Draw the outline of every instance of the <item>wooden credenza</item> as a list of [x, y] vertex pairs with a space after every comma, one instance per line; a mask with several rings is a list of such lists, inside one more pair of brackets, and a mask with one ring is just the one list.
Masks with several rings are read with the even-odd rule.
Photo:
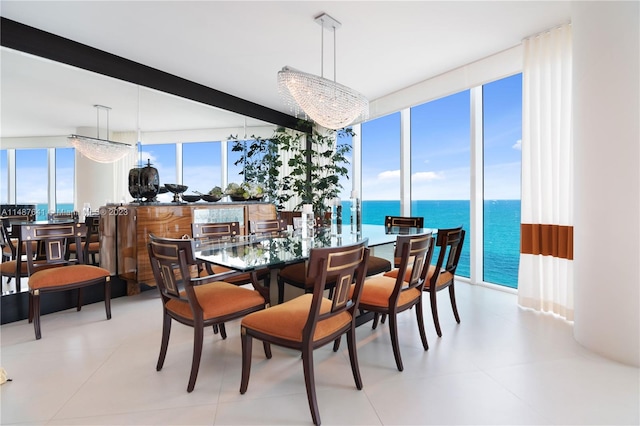
[[178, 204], [170, 203], [148, 204], [107, 205], [100, 208], [100, 232], [101, 238], [100, 265], [112, 273], [127, 281], [127, 295], [140, 293], [140, 284], [156, 286], [148, 255], [147, 246], [149, 234], [170, 238], [191, 237], [191, 223], [209, 223], [233, 221], [239, 221], [242, 234], [247, 234], [250, 220], [276, 219], [277, 215], [274, 204], [258, 202], [219, 202], [215, 203], [200, 203]]

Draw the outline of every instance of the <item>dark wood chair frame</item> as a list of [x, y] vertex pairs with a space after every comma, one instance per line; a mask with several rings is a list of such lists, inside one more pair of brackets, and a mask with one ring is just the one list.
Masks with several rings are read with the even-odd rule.
[[96, 257], [97, 254], [99, 257], [99, 243], [97, 249], [91, 246], [91, 243], [100, 242], [99, 226], [100, 222], [100, 216], [94, 215], [85, 217], [85, 223], [87, 227], [87, 232], [86, 243], [84, 246], [84, 255], [88, 262], [91, 257], [91, 264], [97, 266], [99, 265], [99, 261]]
[[[82, 239], [82, 249], [84, 253], [84, 258], [89, 265], [99, 266], [99, 259], [95, 256], [99, 256], [99, 245], [100, 241], [99, 228], [100, 216], [96, 215], [91, 216], [86, 216], [84, 222], [87, 227], [87, 237]], [[75, 254], [77, 249], [75, 243], [70, 243], [69, 250], [70, 254]], [[98, 243], [96, 248], [96, 243]]]
[[[9, 221], [12, 219], [22, 219], [17, 217], [13, 218], [3, 217], [0, 229], [0, 247], [2, 251], [2, 262], [4, 266], [1, 271], [0, 275], [8, 278], [8, 284], [12, 278], [21, 277], [23, 278], [28, 276], [28, 272], [26, 269], [26, 262], [23, 267], [21, 262], [17, 261], [18, 250], [15, 244], [19, 240], [11, 238], [8, 229], [10, 225]], [[16, 289], [17, 293], [21, 291], [20, 280], [16, 280], [18, 286]], [[24, 220], [26, 220], [27, 216], [24, 216]], [[20, 270], [17, 269], [20, 265]]]
[[414, 217], [392, 216], [385, 216], [385, 227], [390, 228], [390, 227], [411, 228], [424, 228], [424, 217]]
[[0, 245], [2, 246], [2, 261], [7, 261], [14, 260], [17, 255], [17, 249], [15, 245], [18, 239], [11, 239], [8, 230], [10, 226], [10, 220], [19, 220], [28, 221], [29, 217], [26, 215], [21, 215], [19, 216], [4, 216], [0, 217], [1, 222], [2, 226], [2, 233], [0, 241]]
[[[87, 234], [86, 224], [80, 223], [61, 224], [21, 225], [21, 240], [25, 242], [26, 258], [28, 276], [32, 277], [44, 268], [63, 268], [75, 265], [86, 264], [83, 251], [78, 252], [75, 259], [68, 259], [67, 249], [70, 241], [74, 241], [78, 247]], [[40, 299], [41, 295], [54, 292], [72, 290], [77, 289], [77, 311], [81, 311], [83, 288], [92, 285], [103, 285], [105, 308], [107, 319], [111, 319], [111, 288], [110, 275], [102, 277], [37, 289], [29, 288], [29, 321], [34, 323], [36, 339], [41, 339], [40, 312]], [[36, 247], [28, 242], [38, 242]], [[94, 268], [98, 267], [87, 265]]]
[[[240, 229], [239, 222], [220, 222], [216, 223], [192, 223], [192, 238], [222, 241], [236, 237], [240, 234]], [[271, 272], [268, 268], [265, 268], [254, 271], [255, 279], [251, 273], [236, 272], [235, 275], [231, 274], [224, 281], [237, 285], [253, 284], [255, 280], [262, 280], [265, 288], [269, 288]], [[205, 270], [207, 275], [213, 275], [217, 273], [229, 272], [234, 270], [220, 266], [214, 268], [210, 263], [204, 262], [199, 262], [199, 271]], [[220, 332], [223, 339], [227, 338], [225, 324], [223, 323], [213, 325], [214, 334]]]
[[240, 229], [239, 222], [221, 222], [217, 223], [192, 223], [192, 234], [193, 238], [204, 239], [210, 239], [217, 240], [236, 237], [240, 234]]
[[75, 221], [79, 221], [79, 214], [76, 210], [71, 212], [65, 212], [49, 213], [47, 214], [47, 218], [49, 221], [69, 219]]
[[0, 219], [2, 223], [3, 230], [2, 239], [0, 242], [3, 248], [2, 253], [2, 260], [5, 261], [15, 260], [17, 255], [17, 249], [16, 245], [18, 241], [18, 238], [12, 238], [8, 231], [11, 226], [11, 221], [20, 221], [29, 222], [35, 219], [29, 215], [13, 215], [11, 216], [1, 216]]
[[[398, 338], [397, 315], [402, 312], [415, 307], [416, 316], [419, 332], [424, 350], [429, 350], [424, 325], [422, 302], [422, 293], [428, 271], [428, 267], [434, 252], [434, 240], [431, 233], [406, 236], [398, 236], [396, 243], [402, 253], [398, 273], [393, 289], [386, 306], [368, 305], [364, 299], [360, 303], [361, 310], [389, 316], [389, 324], [391, 341], [397, 369], [403, 372], [403, 366]], [[401, 294], [412, 289], [420, 290], [419, 296], [401, 305], [399, 303]], [[405, 281], [405, 276], [409, 268], [411, 268], [410, 281]], [[381, 279], [394, 280], [390, 276]], [[365, 279], [364, 291], [366, 292], [367, 283]]]
[[[194, 287], [212, 282], [225, 281], [225, 277], [233, 275], [234, 271], [199, 277], [192, 277], [192, 269], [197, 268], [198, 262], [194, 255], [194, 239], [174, 239], [162, 238], [149, 234], [150, 241], [147, 246], [154, 276], [163, 304], [163, 325], [160, 351], [156, 367], [157, 372], [162, 369], [166, 357], [170, 335], [172, 320], [193, 328], [194, 336], [192, 362], [187, 391], [190, 392], [194, 389], [201, 359], [205, 326], [219, 325], [265, 308], [267, 302], [262, 306], [234, 312], [230, 314], [204, 320], [203, 311], [196, 297]], [[165, 304], [172, 299], [186, 301], [192, 309], [193, 319], [181, 316], [167, 309]], [[270, 355], [270, 349], [265, 344], [265, 355]], [[226, 340], [226, 335], [221, 334], [222, 338]]]
[[[312, 288], [305, 279], [305, 271], [302, 264], [295, 264], [284, 267], [278, 275], [277, 283], [278, 287], [278, 303], [282, 303], [284, 300], [285, 283], [297, 288], [302, 289], [306, 292], [311, 292]], [[391, 262], [381, 257], [371, 255], [369, 258], [366, 274], [367, 277], [390, 271], [392, 268]], [[316, 217], [315, 227], [322, 227], [323, 223], [321, 217]]]
[[[308, 318], [302, 332], [302, 341], [295, 341], [264, 333], [242, 326], [241, 336], [242, 342], [242, 375], [240, 393], [244, 394], [247, 390], [250, 376], [252, 349], [252, 339], [256, 338], [266, 344], [272, 344], [301, 351], [304, 374], [309, 406], [314, 424], [320, 425], [320, 416], [316, 394], [314, 373], [313, 350], [329, 343], [334, 342], [334, 351], [338, 350], [341, 335], [346, 334], [351, 367], [357, 390], [363, 387], [358, 364], [355, 330], [359, 300], [364, 281], [364, 273], [370, 250], [365, 245], [365, 240], [355, 244], [330, 248], [318, 248], [310, 250], [308, 276], [315, 277], [311, 305]], [[314, 341], [313, 337], [318, 322], [347, 311], [351, 316], [351, 322], [320, 340]], [[320, 314], [320, 308], [327, 286], [329, 275], [337, 276], [335, 290], [330, 297], [332, 303], [330, 312]], [[350, 295], [351, 285], [355, 286], [351, 297]], [[270, 350], [266, 357], [271, 358]]]
[[[236, 237], [240, 235], [240, 227], [238, 222], [220, 222], [216, 223], [192, 223], [192, 234], [193, 238], [202, 239], [207, 239], [217, 241], [222, 241]], [[251, 273], [236, 272], [236, 276], [229, 276], [226, 281], [238, 285], [253, 284], [253, 279]], [[270, 283], [270, 271], [267, 267], [255, 271], [256, 279], [263, 281], [264, 287], [268, 288]], [[230, 269], [222, 267], [217, 267], [217, 271], [214, 271], [213, 266], [205, 261], [199, 264], [206, 269], [209, 275], [220, 272], [233, 271]]]
[[[424, 286], [424, 291], [429, 292], [432, 315], [436, 331], [439, 337], [443, 336], [438, 316], [437, 301], [437, 292], [446, 288], [449, 288], [449, 294], [455, 321], [460, 324], [460, 320], [455, 297], [455, 274], [463, 247], [466, 231], [461, 227], [456, 228], [442, 229], [438, 229], [436, 246], [439, 250], [438, 258], [432, 275], [429, 284]], [[443, 272], [449, 272], [452, 278], [444, 282], [438, 282], [440, 277]]]
[[287, 225], [286, 220], [282, 219], [269, 219], [265, 220], [250, 220], [250, 233], [252, 234], [259, 235], [276, 234], [287, 230]]
[[[277, 276], [278, 294], [278, 303], [284, 303], [284, 298], [285, 284], [301, 289], [306, 293], [311, 293], [313, 290], [313, 285], [309, 282], [307, 272], [307, 265], [303, 262], [290, 265], [288, 265], [281, 269]], [[365, 277], [367, 277], [391, 270], [391, 263], [385, 259], [380, 258], [370, 255], [365, 272]], [[333, 279], [330, 275], [327, 285], [331, 292], [334, 284]], [[372, 259], [376, 259], [376, 264], [385, 264], [375, 269], [371, 268]]]
[[[405, 228], [424, 228], [424, 217], [391, 216], [385, 216], [385, 227], [388, 228], [394, 227]], [[400, 263], [401, 254], [401, 250], [396, 243], [394, 251], [394, 268], [398, 268]], [[380, 317], [383, 324], [386, 319], [386, 315], [375, 315], [372, 327], [374, 330], [377, 326]]]

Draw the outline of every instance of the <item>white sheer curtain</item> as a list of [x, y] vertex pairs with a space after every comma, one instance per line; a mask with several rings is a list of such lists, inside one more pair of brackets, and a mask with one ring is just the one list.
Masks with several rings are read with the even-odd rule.
[[573, 167], [572, 124], [572, 43], [571, 26], [568, 24], [524, 40], [523, 100], [521, 249], [518, 290], [518, 301], [521, 306], [541, 311], [551, 312], [569, 320], [573, 319]]

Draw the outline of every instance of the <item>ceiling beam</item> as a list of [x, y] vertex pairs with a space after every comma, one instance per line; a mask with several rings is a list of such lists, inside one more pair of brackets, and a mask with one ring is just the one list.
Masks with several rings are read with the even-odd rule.
[[177, 76], [72, 40], [2, 17], [0, 17], [0, 45], [6, 47], [111, 77], [164, 92], [284, 127], [307, 132], [310, 124], [283, 113]]

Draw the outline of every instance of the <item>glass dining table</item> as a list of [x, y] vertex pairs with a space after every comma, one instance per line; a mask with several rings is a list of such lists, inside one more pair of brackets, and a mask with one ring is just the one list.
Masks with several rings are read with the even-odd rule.
[[344, 227], [343, 232], [333, 234], [329, 228], [317, 228], [314, 236], [305, 238], [299, 231], [287, 231], [266, 235], [254, 235], [240, 236], [224, 239], [195, 239], [195, 256], [199, 261], [207, 262], [245, 273], [253, 273], [253, 286], [270, 300], [268, 290], [259, 284], [255, 271], [262, 268], [279, 269], [284, 266], [308, 260], [311, 248], [336, 247], [352, 244], [365, 239], [369, 248], [395, 243], [398, 235], [406, 235], [433, 232], [428, 228], [412, 228], [386, 227], [382, 225], [365, 225], [361, 228], [363, 232], [351, 234], [348, 227]]

